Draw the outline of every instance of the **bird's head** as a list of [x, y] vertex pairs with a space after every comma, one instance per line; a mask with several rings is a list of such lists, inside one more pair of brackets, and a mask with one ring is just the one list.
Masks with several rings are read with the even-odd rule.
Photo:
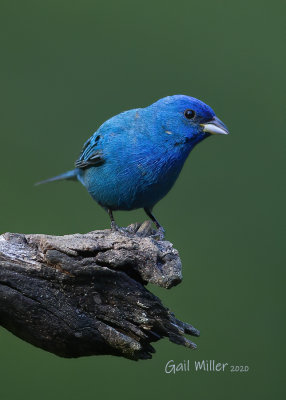
[[155, 121], [158, 129], [160, 124], [160, 130], [165, 136], [166, 141], [175, 145], [183, 145], [188, 144], [192, 147], [199, 142], [212, 134], [222, 134], [226, 135], [230, 133], [224, 123], [217, 118], [213, 110], [207, 105], [198, 99], [184, 95], [176, 95], [163, 98], [152, 104], [150, 108], [154, 114]]

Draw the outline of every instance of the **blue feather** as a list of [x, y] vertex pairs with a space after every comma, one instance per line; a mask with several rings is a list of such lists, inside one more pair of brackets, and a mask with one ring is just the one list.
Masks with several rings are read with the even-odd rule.
[[130, 110], [119, 114], [106, 121], [86, 142], [79, 158], [76, 162], [76, 169], [42, 182], [42, 183], [65, 179], [78, 179], [88, 191], [95, 201], [109, 211], [112, 218], [112, 210], [130, 210], [143, 207], [159, 228], [160, 225], [151, 213], [153, 206], [168, 193], [174, 184], [181, 171], [185, 161], [193, 147], [213, 133], [228, 133], [226, 126], [216, 117], [214, 112], [211, 108], [201, 101], [185, 95], [176, 95], [163, 98], [147, 107]]

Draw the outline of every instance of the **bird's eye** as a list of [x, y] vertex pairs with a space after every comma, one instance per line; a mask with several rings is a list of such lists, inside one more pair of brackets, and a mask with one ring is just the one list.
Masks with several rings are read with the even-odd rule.
[[185, 109], [184, 115], [187, 119], [191, 119], [194, 118], [195, 114], [195, 111], [191, 110], [192, 109], [187, 109], [186, 111]]

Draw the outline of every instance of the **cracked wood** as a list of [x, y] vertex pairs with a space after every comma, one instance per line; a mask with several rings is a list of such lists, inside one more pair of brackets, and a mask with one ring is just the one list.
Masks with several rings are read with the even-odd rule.
[[191, 348], [197, 346], [184, 335], [199, 336], [199, 331], [191, 325], [180, 321], [162, 304], [161, 300], [145, 288], [146, 284], [151, 283], [168, 289], [180, 283], [182, 278], [180, 256], [169, 241], [157, 241], [148, 221], [141, 225], [133, 224], [122, 232], [106, 230], [87, 233], [62, 236], [55, 236], [36, 234], [30, 235], [7, 233], [0, 236], [0, 325], [29, 343], [62, 357], [76, 357], [94, 355], [112, 355], [121, 356], [134, 360], [151, 358], [155, 351], [151, 343], [165, 337], [175, 343]]

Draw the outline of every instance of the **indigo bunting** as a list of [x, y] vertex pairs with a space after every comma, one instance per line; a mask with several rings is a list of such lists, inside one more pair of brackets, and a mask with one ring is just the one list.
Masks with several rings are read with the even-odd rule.
[[74, 169], [40, 183], [44, 183], [57, 180], [79, 180], [90, 194], [108, 213], [110, 217], [112, 230], [118, 228], [113, 217], [113, 210], [130, 210], [143, 208], [148, 216], [156, 226], [160, 233], [164, 236], [164, 230], [155, 217], [152, 212], [154, 205], [167, 194], [175, 182], [190, 152], [195, 145], [212, 134], [229, 134], [228, 129], [215, 115], [214, 111], [207, 105], [198, 99], [183, 95], [176, 95], [163, 98], [145, 108], [132, 109], [121, 113], [104, 122], [99, 128], [85, 143]]

